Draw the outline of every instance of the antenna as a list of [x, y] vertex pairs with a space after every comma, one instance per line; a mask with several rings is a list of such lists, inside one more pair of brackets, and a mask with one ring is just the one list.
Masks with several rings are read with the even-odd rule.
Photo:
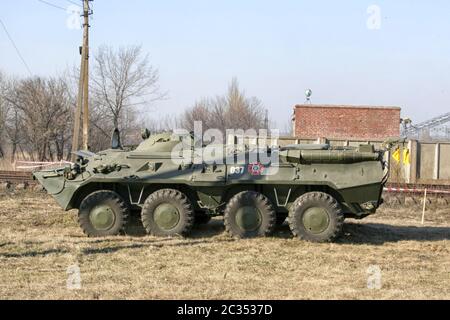
[[306, 99], [305, 103], [308, 104], [312, 104], [311, 102], [311, 98], [313, 93], [311, 89], [307, 89], [305, 92]]

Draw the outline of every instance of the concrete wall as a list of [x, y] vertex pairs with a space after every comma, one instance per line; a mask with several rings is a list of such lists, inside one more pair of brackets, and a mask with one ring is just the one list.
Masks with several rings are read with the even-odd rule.
[[415, 140], [409, 142], [409, 147], [412, 151], [411, 156], [411, 165], [406, 164], [405, 167], [408, 171], [408, 177], [407, 181], [412, 183], [429, 184], [436, 184], [434, 183], [450, 185], [450, 142], [446, 143], [429, 143], [414, 141]]

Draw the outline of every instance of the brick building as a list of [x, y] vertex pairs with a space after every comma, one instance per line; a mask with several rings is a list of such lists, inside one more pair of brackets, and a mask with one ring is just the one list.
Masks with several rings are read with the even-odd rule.
[[395, 107], [344, 106], [329, 105], [297, 105], [294, 109], [294, 135], [297, 137], [312, 139], [322, 138], [339, 139], [384, 140], [387, 138], [400, 136], [400, 132], [401, 108]]

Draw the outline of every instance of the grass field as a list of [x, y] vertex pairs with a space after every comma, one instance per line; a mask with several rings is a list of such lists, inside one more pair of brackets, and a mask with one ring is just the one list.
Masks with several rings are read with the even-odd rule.
[[[421, 213], [414, 210], [384, 210], [372, 218], [360, 222], [349, 220], [345, 227], [345, 236], [336, 244], [311, 244], [292, 239], [286, 225], [279, 228], [273, 238], [240, 241], [233, 240], [224, 234], [223, 223], [219, 219], [196, 229], [191, 239], [161, 239], [144, 236], [137, 223], [128, 230], [129, 236], [103, 239], [87, 239], [79, 229], [76, 220], [76, 212], [64, 213], [52, 199], [42, 194], [23, 194], [15, 195], [1, 194], [0, 202], [0, 299], [245, 299], [450, 299], [450, 211], [428, 212], [425, 226], [420, 225]], [[381, 289], [368, 289], [368, 279], [374, 275], [367, 272], [372, 265], [381, 268]], [[68, 290], [67, 279], [73, 279], [73, 265], [80, 268], [81, 290]]]

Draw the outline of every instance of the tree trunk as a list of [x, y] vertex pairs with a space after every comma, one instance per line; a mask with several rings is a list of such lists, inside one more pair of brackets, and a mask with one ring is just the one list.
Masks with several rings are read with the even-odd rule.
[[14, 163], [17, 149], [17, 145], [14, 141], [12, 144], [12, 145], [11, 163]]

